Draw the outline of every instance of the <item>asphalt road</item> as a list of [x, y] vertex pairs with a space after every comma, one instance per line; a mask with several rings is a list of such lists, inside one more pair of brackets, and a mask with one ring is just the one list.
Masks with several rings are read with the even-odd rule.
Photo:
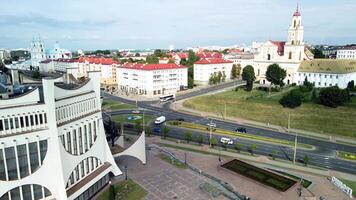
[[[309, 164], [325, 168], [348, 173], [356, 174], [356, 162], [347, 161], [335, 158], [336, 151], [356, 152], [356, 146], [341, 144], [323, 140], [320, 140], [303, 136], [298, 136], [298, 142], [315, 146], [315, 151], [298, 149], [297, 154], [297, 158], [299, 161], [303, 160], [304, 155], [308, 155], [310, 158]], [[166, 116], [167, 120], [172, 120], [182, 118], [188, 122], [205, 125], [210, 123], [210, 119], [191, 114], [177, 112], [170, 109], [168, 103], [160, 105], [158, 101], [152, 101], [150, 102], [138, 102], [138, 107], [146, 109], [146, 114], [152, 114], [156, 116]], [[243, 125], [236, 123], [213, 119], [213, 123], [219, 128], [234, 131], [239, 127], [244, 127], [247, 131], [250, 134], [286, 140], [294, 142], [296, 136], [272, 130]], [[286, 147], [258, 142], [252, 142], [257, 144], [256, 154], [264, 155], [268, 155], [276, 151], [280, 153], [276, 156], [279, 158], [292, 161], [293, 157], [293, 149]], [[244, 84], [240, 81], [236, 81], [221, 85], [200, 90], [185, 94], [186, 95], [177, 96], [177, 100], [182, 100], [188, 98], [221, 90], [225, 88], [240, 84]], [[182, 134], [182, 130], [178, 128], [171, 128], [169, 136], [178, 139], [184, 139], [184, 134]], [[103, 96], [110, 99], [130, 104], [135, 104], [136, 102], [105, 93], [103, 93]], [[247, 147], [251, 145], [251, 141], [241, 139], [237, 139]], [[117, 115], [126, 113], [129, 111], [114, 111], [111, 115]], [[215, 136], [220, 141], [220, 136]], [[199, 133], [194, 132], [195, 135]], [[204, 136], [208, 137], [207, 134]], [[208, 140], [205, 141], [207, 144]]]

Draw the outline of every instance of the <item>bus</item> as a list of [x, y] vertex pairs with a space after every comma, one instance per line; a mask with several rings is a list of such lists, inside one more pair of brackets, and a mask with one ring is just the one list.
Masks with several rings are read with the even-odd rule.
[[172, 95], [168, 95], [159, 97], [160, 101], [161, 102], [163, 102], [172, 101], [170, 100], [174, 101], [175, 100], [175, 96], [173, 93]]

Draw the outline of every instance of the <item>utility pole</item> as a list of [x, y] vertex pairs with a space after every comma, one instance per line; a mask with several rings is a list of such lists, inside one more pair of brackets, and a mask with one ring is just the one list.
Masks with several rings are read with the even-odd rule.
[[288, 132], [290, 132], [290, 118], [291, 116], [289, 112], [288, 117], [288, 128], [287, 126], [288, 130], [287, 128]]
[[212, 129], [212, 120], [210, 120], [209, 129], [210, 127], [209, 132], [209, 145], [211, 149], [211, 143]]
[[297, 145], [297, 140], [298, 134], [297, 132], [295, 138], [294, 152], [293, 160], [293, 164], [295, 164], [296, 160]]
[[145, 112], [145, 109], [143, 109], [143, 126], [142, 124], [143, 128], [143, 132], [145, 132], [145, 114], [144, 116]]

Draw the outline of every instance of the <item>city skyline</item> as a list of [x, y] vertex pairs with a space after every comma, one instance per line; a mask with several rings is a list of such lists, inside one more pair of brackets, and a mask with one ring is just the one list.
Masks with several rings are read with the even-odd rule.
[[[29, 2], [25, 1], [11, 2], [6, 0], [1, 8], [0, 23], [0, 48], [28, 48], [33, 37], [40, 34], [45, 42], [47, 48], [51, 48], [55, 41], [59, 41], [63, 47], [73, 50], [80, 49], [153, 48], [167, 48], [171, 43], [177, 48], [217, 45], [249, 45], [254, 41], [262, 42], [268, 39], [279, 40], [286, 40], [286, 31], [291, 23], [290, 18], [296, 8], [297, 1], [289, 1], [275, 0], [271, 1], [261, 0], [250, 2], [246, 0], [233, 1], [229, 0], [222, 3], [215, 0], [204, 1], [200, 0], [190, 1], [155, 0], [148, 3], [142, 0], [128, 1], [108, 1], [98, 4], [94, 2], [78, 1], [72, 2], [64, 1], [58, 2], [54, 5], [45, 1], [35, 1]], [[338, 1], [334, 0], [322, 1], [301, 1], [300, 6], [305, 32], [305, 41], [310, 44], [342, 44], [353, 43], [356, 38], [352, 33], [356, 31], [356, 27], [348, 25], [356, 20], [356, 15], [352, 12], [356, 7], [351, 0], [344, 0]]]

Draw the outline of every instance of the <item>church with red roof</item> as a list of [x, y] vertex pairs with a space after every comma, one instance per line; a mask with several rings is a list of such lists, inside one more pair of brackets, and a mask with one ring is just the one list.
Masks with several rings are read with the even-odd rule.
[[302, 16], [298, 5], [296, 11], [293, 13], [291, 23], [288, 30], [288, 34], [287, 41], [281, 41], [269, 40], [265, 42], [258, 48], [254, 58], [254, 67], [256, 76], [260, 81], [261, 84], [269, 84], [265, 76], [268, 66], [275, 63], [278, 64], [287, 71], [287, 76], [284, 83], [289, 84], [296, 83], [296, 80], [294, 76], [298, 69], [301, 62], [305, 60], [309, 60], [313, 59], [313, 55], [308, 49], [304, 41], [304, 28], [302, 25]]

